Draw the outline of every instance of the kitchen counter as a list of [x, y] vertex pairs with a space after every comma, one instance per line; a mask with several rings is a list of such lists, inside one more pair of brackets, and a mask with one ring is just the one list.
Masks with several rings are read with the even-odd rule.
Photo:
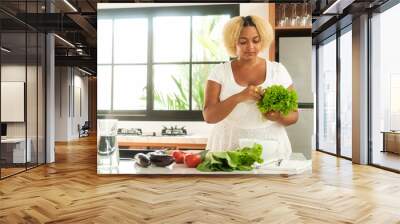
[[119, 147], [126, 148], [131, 148], [154, 147], [160, 147], [180, 149], [205, 149], [207, 142], [207, 137], [197, 135], [177, 136], [137, 136], [117, 135], [117, 139]]
[[201, 172], [194, 168], [188, 168], [183, 164], [173, 164], [167, 167], [158, 167], [151, 165], [150, 167], [144, 168], [136, 165], [134, 160], [121, 160], [118, 168], [102, 167], [97, 167], [97, 174], [126, 174], [149, 175], [222, 175], [261, 175], [278, 174], [289, 175], [300, 174], [307, 171], [311, 171], [311, 160], [305, 160], [304, 156], [300, 153], [293, 153], [290, 159], [291, 160], [283, 161], [279, 167], [275, 163], [249, 171], [244, 171], [222, 172]]

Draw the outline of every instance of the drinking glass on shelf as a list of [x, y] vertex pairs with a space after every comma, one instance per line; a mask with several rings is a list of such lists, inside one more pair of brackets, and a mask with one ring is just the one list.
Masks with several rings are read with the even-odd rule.
[[305, 26], [307, 26], [307, 23], [309, 14], [307, 10], [308, 5], [309, 4], [305, 2], [301, 4], [300, 22], [300, 25], [304, 27]]
[[280, 27], [281, 25], [280, 23], [282, 15], [282, 8], [281, 4], [276, 4], [276, 12], [275, 23], [277, 27]]
[[307, 13], [307, 20], [306, 25], [308, 26], [312, 26], [312, 5], [309, 3], [307, 3], [306, 11]]
[[289, 21], [288, 12], [288, 4], [280, 4], [280, 10], [281, 10], [278, 26], [283, 27], [287, 26]]
[[291, 5], [290, 3], [290, 12], [291, 10], [290, 19], [290, 26], [297, 26], [298, 22], [297, 9], [296, 10], [297, 6], [297, 4], [296, 3], [292, 3]]
[[303, 20], [303, 16], [305, 13], [304, 7], [305, 3], [297, 3], [296, 6], [297, 10], [296, 19], [297, 26], [302, 26], [303, 21], [301, 20]]

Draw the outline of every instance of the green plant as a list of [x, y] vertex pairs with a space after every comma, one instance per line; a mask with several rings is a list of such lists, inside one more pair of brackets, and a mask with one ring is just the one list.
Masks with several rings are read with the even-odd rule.
[[169, 94], [164, 94], [160, 92], [156, 89], [154, 89], [154, 102], [156, 103], [163, 108], [167, 108], [169, 110], [187, 110], [189, 107], [189, 100], [186, 93], [188, 92], [186, 88], [184, 83], [188, 83], [186, 76], [183, 77], [185, 78], [179, 79], [175, 77], [177, 76], [173, 75], [171, 77], [175, 86], [178, 90], [178, 95], [177, 93]]
[[[189, 110], [189, 100], [192, 100], [192, 110], [202, 110], [204, 106], [205, 90], [205, 84], [209, 73], [210, 73], [212, 66], [205, 64], [201, 65], [192, 65], [192, 99], [188, 99], [189, 88], [185, 86], [189, 83], [189, 76], [184, 75], [179, 80], [177, 75], [172, 75], [171, 77], [175, 86], [178, 90], [178, 93], [170, 94], [164, 94], [154, 89], [154, 102], [160, 106], [169, 110]], [[198, 60], [203, 61], [218, 60], [221, 53], [220, 47], [221, 43], [218, 41], [210, 38], [211, 34], [215, 28], [215, 27], [221, 18], [213, 16], [208, 18], [201, 23], [201, 27], [197, 35], [195, 37], [199, 44], [200, 43], [204, 51], [203, 54], [203, 58]]]
[[[215, 28], [215, 27], [221, 18], [219, 17], [209, 17], [209, 19], [202, 23], [202, 26], [200, 30], [199, 35], [196, 36], [197, 40], [202, 46], [204, 50], [202, 61], [212, 60], [219, 60], [218, 56], [222, 53], [219, 47], [222, 44], [216, 40], [210, 38], [211, 34]], [[202, 110], [204, 106], [205, 89], [205, 85], [208, 75], [210, 72], [212, 67], [208, 65], [204, 65], [197, 67], [200, 69], [193, 69], [192, 78], [192, 97], [194, 102], [193, 107], [194, 110]], [[207, 52], [210, 54], [211, 58], [207, 58]]]
[[204, 106], [205, 90], [205, 84], [209, 73], [211, 68], [209, 65], [202, 65], [197, 68], [199, 69], [193, 69], [192, 89], [193, 109], [196, 110], [202, 110]]

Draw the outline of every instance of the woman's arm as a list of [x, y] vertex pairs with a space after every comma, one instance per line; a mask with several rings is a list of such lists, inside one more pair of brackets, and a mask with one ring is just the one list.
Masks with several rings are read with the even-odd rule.
[[203, 115], [204, 119], [207, 123], [216, 123], [222, 120], [230, 114], [237, 104], [243, 101], [248, 100], [257, 100], [261, 99], [260, 89], [254, 86], [249, 86], [241, 92], [233, 95], [222, 101], [219, 100], [221, 89], [221, 85], [213, 81], [207, 81], [205, 93], [205, 103], [203, 111]]
[[[285, 116], [279, 112], [269, 112], [265, 114], [265, 116], [268, 120], [275, 121], [285, 126], [288, 126], [293, 124], [297, 122], [298, 120], [298, 110], [290, 112], [288, 115]], [[292, 85], [287, 88], [290, 90], [294, 90], [293, 86]]]

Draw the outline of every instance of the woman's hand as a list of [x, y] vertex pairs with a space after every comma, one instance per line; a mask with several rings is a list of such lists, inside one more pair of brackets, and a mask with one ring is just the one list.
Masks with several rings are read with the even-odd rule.
[[288, 115], [283, 115], [282, 113], [274, 111], [271, 111], [263, 114], [265, 118], [272, 121], [277, 122], [285, 126], [288, 126], [293, 124], [297, 122], [298, 118], [298, 110], [290, 112]]
[[[279, 112], [273, 111], [267, 112], [269, 113], [264, 113], [263, 115], [266, 119], [277, 122], [285, 126], [288, 126], [293, 124], [297, 122], [299, 115], [299, 114], [298, 110], [293, 111], [289, 112], [289, 114], [285, 115]], [[287, 88], [290, 90], [294, 90], [293, 86], [292, 85]]]
[[257, 87], [253, 85], [249, 85], [249, 86], [238, 94], [240, 102], [250, 100], [258, 101], [259, 100], [262, 98], [262, 92], [261, 87]]
[[271, 111], [264, 114], [264, 115], [268, 120], [275, 121], [279, 121], [282, 117], [280, 112]]

